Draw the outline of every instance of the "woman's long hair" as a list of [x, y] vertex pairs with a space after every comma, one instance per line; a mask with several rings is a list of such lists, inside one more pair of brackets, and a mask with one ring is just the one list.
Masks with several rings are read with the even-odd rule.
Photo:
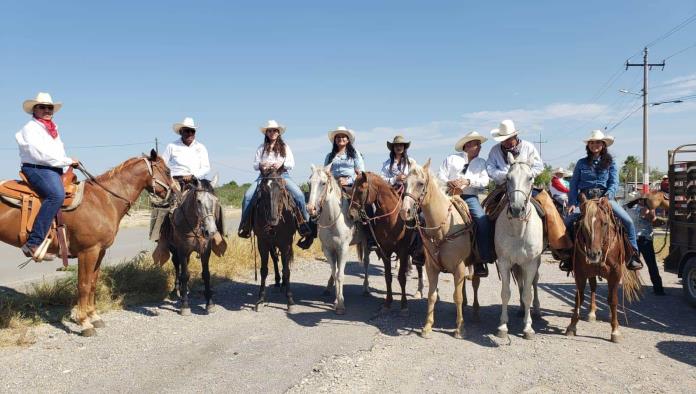
[[271, 141], [268, 136], [264, 136], [264, 153], [268, 153], [272, 152], [281, 157], [286, 157], [286, 145], [282, 139], [280, 135], [279, 135], [276, 140], [275, 144], [271, 150]]
[[[357, 154], [355, 148], [353, 147], [351, 142], [348, 142], [345, 149], [346, 151], [347, 156], [352, 159], [356, 159]], [[328, 162], [331, 163], [339, 150], [339, 148], [335, 141], [334, 141], [332, 150], [328, 158]]]
[[[599, 154], [599, 164], [600, 168], [605, 169], [609, 168], [613, 161], [613, 156], [609, 153], [605, 142], [602, 145], [602, 149]], [[592, 162], [594, 154], [590, 151], [589, 146], [586, 146], [587, 159], [589, 163], [593, 163]]]
[[[407, 150], [404, 146], [404, 151], [402, 155], [402, 157], [398, 165], [399, 170], [403, 173], [406, 166], [409, 162], [409, 158], [407, 152]], [[390, 148], [390, 164], [389, 168], [391, 169], [394, 163], [395, 158], [395, 154], [393, 148], [393, 146], [391, 150]]]

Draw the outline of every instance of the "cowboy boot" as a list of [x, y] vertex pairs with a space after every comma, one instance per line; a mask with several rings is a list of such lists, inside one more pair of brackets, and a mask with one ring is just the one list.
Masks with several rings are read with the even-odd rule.
[[240, 221], [240, 222], [237, 234], [240, 238], [244, 238], [246, 239], [250, 238], [251, 234], [251, 224], [249, 220], [248, 219], [244, 219]]
[[573, 262], [569, 259], [564, 259], [560, 261], [559, 265], [559, 269], [562, 271], [567, 272], [571, 272], [573, 268], [572, 263]]
[[643, 268], [643, 265], [640, 259], [639, 251], [638, 251], [634, 249], [631, 257], [626, 263], [626, 267], [630, 270], [639, 270]]
[[481, 278], [489, 276], [488, 275], [488, 271], [487, 264], [482, 262], [474, 264], [474, 275]]
[[311, 222], [304, 222], [299, 225], [298, 232], [302, 238], [297, 242], [297, 246], [303, 249], [309, 249], [312, 244], [317, 232], [316, 227], [316, 223]]

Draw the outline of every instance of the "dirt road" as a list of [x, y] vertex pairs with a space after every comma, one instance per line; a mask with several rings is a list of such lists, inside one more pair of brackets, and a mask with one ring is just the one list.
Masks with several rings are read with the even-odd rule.
[[[379, 267], [372, 265], [372, 296], [361, 296], [361, 268], [353, 262], [348, 267], [346, 294], [347, 315], [338, 317], [331, 309], [332, 299], [321, 295], [330, 268], [323, 262], [296, 263], [292, 273], [298, 309], [286, 315], [283, 296], [271, 290], [269, 304], [258, 313], [250, 309], [258, 289], [253, 279], [219, 285], [216, 292], [218, 311], [204, 316], [200, 297], [191, 317], [179, 316], [170, 302], [105, 314], [107, 325], [95, 338], [82, 338], [73, 333], [77, 326], [42, 326], [34, 331], [38, 342], [27, 348], [0, 349], [0, 369], [3, 391], [16, 392], [38, 391], [145, 392], [239, 391], [250, 392], [538, 392], [692, 392], [696, 384], [696, 311], [683, 303], [675, 275], [664, 274], [668, 297], [654, 297], [647, 286], [644, 300], [627, 306], [629, 326], [622, 315], [624, 342], [616, 345], [608, 341], [610, 331], [607, 306], [601, 302], [597, 323], [579, 322], [577, 337], [565, 337], [562, 332], [569, 321], [574, 285], [551, 264], [542, 265], [540, 291], [543, 318], [533, 323], [537, 336], [532, 342], [521, 338], [521, 319], [511, 318], [509, 342], [493, 336], [499, 319], [500, 285], [496, 276], [483, 280], [480, 293], [482, 307], [480, 323], [473, 323], [471, 309], [465, 310], [467, 336], [462, 340], [453, 339], [454, 317], [451, 276], [442, 274], [440, 285], [442, 301], [437, 305], [434, 338], [427, 340], [418, 336], [426, 306], [425, 300], [410, 300], [410, 317], [399, 317], [397, 308], [387, 315], [376, 314], [383, 298], [384, 281]], [[604, 301], [607, 286], [602, 282], [600, 301]], [[415, 292], [415, 280], [408, 283], [408, 293]]]

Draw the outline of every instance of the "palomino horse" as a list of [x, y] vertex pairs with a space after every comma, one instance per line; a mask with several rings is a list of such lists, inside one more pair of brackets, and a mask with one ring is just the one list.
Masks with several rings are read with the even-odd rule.
[[[81, 327], [81, 335], [92, 336], [96, 334], [95, 328], [104, 327], [104, 322], [95, 309], [95, 290], [99, 275], [101, 262], [107, 250], [113, 243], [119, 228], [120, 221], [145, 189], [162, 197], [167, 197], [174, 186], [169, 170], [161, 158], [152, 150], [149, 156], [136, 157], [128, 160], [106, 173], [86, 181], [83, 201], [79, 207], [72, 211], [63, 213], [63, 219], [67, 227], [70, 255], [78, 257], [78, 304], [73, 317]], [[20, 210], [2, 202], [0, 206], [0, 241], [19, 247]], [[53, 245], [48, 252], [57, 253], [57, 248]]]
[[290, 287], [290, 266], [293, 260], [293, 238], [296, 227], [296, 220], [294, 212], [294, 202], [285, 187], [285, 183], [281, 174], [275, 171], [271, 171], [263, 174], [257, 189], [256, 204], [253, 215], [253, 230], [257, 237], [257, 245], [261, 261], [261, 282], [258, 299], [255, 306], [257, 312], [266, 299], [266, 278], [268, 274], [268, 261], [271, 254], [278, 250], [282, 263], [282, 286], [285, 290], [287, 301], [288, 312], [292, 312], [292, 308], [295, 304]]
[[524, 312], [524, 325], [523, 334], [525, 339], [533, 339], [534, 333], [530, 309], [533, 305], [535, 315], [540, 316], [537, 284], [539, 277], [538, 271], [541, 261], [541, 256], [544, 246], [543, 222], [531, 202], [531, 190], [534, 179], [532, 175], [530, 163], [515, 160], [512, 154], [508, 153], [509, 170], [507, 176], [506, 186], [507, 210], [500, 213], [496, 221], [495, 230], [495, 247], [498, 258], [497, 264], [502, 282], [501, 296], [502, 300], [502, 307], [497, 336], [507, 339], [508, 333], [508, 303], [511, 295], [510, 288], [510, 276], [511, 272], [519, 287], [520, 299], [521, 306]]
[[638, 298], [641, 287], [640, 277], [637, 272], [628, 270], [625, 265], [626, 255], [623, 236], [615, 219], [609, 202], [604, 196], [599, 201], [588, 199], [581, 193], [580, 198], [581, 215], [575, 235], [573, 255], [573, 268], [576, 286], [575, 305], [570, 325], [566, 328], [566, 335], [571, 336], [576, 335], [576, 326], [579, 319], [579, 311], [584, 301], [584, 292], [586, 281], [590, 281], [591, 294], [590, 309], [588, 321], [596, 321], [596, 276], [600, 276], [608, 280], [608, 301], [611, 312], [611, 341], [617, 343], [621, 339], [617, 312], [619, 283], [623, 280], [624, 293], [627, 300], [631, 301]]
[[153, 254], [155, 262], [163, 263], [167, 261], [171, 252], [172, 260], [175, 270], [175, 288], [173, 292], [180, 298], [180, 315], [185, 316], [190, 315], [188, 280], [190, 276], [188, 267], [190, 255], [195, 251], [200, 257], [202, 268], [202, 276], [205, 288], [204, 294], [206, 301], [206, 313], [212, 313], [215, 307], [212, 297], [213, 293], [210, 284], [209, 258], [213, 249], [219, 257], [226, 250], [226, 242], [220, 233], [224, 231], [222, 227], [222, 210], [218, 199], [215, 195], [213, 187], [217, 181], [216, 177], [212, 182], [205, 180], [197, 180], [185, 190], [178, 205], [163, 223], [157, 249]]
[[[391, 263], [391, 254], [396, 254], [400, 263], [399, 267], [398, 280], [401, 287], [401, 306], [400, 313], [403, 317], [408, 315], [408, 306], [406, 296], [406, 278], [412, 233], [406, 226], [399, 214], [399, 207], [401, 203], [400, 197], [392, 187], [378, 175], [368, 172], [364, 172], [356, 176], [353, 187], [349, 211], [350, 219], [355, 221], [366, 220], [374, 233], [377, 242], [379, 246], [379, 254], [383, 262], [387, 292], [387, 296], [382, 308], [383, 313], [389, 310], [393, 301]], [[375, 217], [369, 218], [365, 212], [366, 204], [376, 204]], [[366, 250], [362, 254], [370, 254]]]
[[[405, 182], [406, 191], [400, 215], [407, 220], [417, 220], [417, 212], [420, 207], [425, 217], [426, 228], [422, 228], [422, 233], [426, 259], [425, 265], [429, 283], [428, 302], [426, 321], [421, 334], [426, 338], [430, 336], [434, 322], [434, 311], [437, 298], [438, 274], [444, 270], [453, 274], [455, 287], [453, 298], [456, 306], [456, 323], [455, 338], [462, 338], [465, 334], [463, 315], [464, 284], [466, 276], [466, 267], [473, 264], [471, 236], [471, 220], [466, 221], [458, 214], [453, 211], [453, 203], [440, 186], [437, 179], [429, 170], [430, 159], [421, 167], [413, 165]], [[474, 277], [472, 281], [474, 288], [474, 311], [477, 317], [479, 308], [477, 293], [481, 278]]]
[[350, 245], [357, 244], [364, 253], [358, 253], [362, 256], [365, 273], [363, 287], [364, 294], [369, 295], [368, 268], [369, 261], [364, 234], [358, 229], [354, 221], [350, 219], [348, 213], [349, 203], [343, 200], [340, 186], [331, 174], [329, 168], [311, 166], [310, 193], [307, 208], [310, 215], [317, 218], [318, 233], [324, 255], [331, 266], [331, 276], [325, 292], [330, 294], [331, 287], [335, 284], [335, 312], [340, 315], [345, 313], [345, 308], [343, 292], [344, 271], [350, 250]]

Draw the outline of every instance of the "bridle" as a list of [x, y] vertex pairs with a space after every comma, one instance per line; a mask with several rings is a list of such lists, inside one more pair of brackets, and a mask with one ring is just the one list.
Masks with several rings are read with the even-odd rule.
[[[505, 193], [508, 201], [507, 214], [509, 220], [516, 219], [524, 222], [528, 221], [533, 210], [528, 208], [532, 193], [531, 192], [531, 186], [529, 192], [525, 192], [524, 190], [517, 189], [513, 189], [511, 194], [509, 188], [507, 185], [507, 180], [506, 182], [506, 191]], [[511, 197], [517, 193], [521, 193], [524, 197], [525, 214], [520, 217], [514, 217], [512, 214], [511, 205], [512, 199]], [[521, 162], [515, 162], [510, 165], [510, 168], [515, 165], [525, 165], [531, 169], [531, 166], [529, 164]]]
[[[613, 213], [611, 212], [611, 208], [608, 209], [600, 203], [600, 200], [589, 199], [581, 205], [581, 210], [583, 211], [583, 215], [580, 221], [581, 231], [576, 231], [576, 244], [582, 245], [582, 248], [575, 248], [587, 257], [586, 226], [585, 227], [586, 214], [586, 210], [584, 207], [591, 201], [597, 205], [597, 209], [603, 213], [607, 221], [606, 226], [603, 228], [601, 236], [602, 242], [600, 248], [600, 250], [603, 255], [601, 265], [605, 265], [609, 254], [609, 242], [611, 241], [609, 235], [610, 227], [615, 228], [616, 224], [613, 218]], [[594, 239], [594, 229], [590, 227], [591, 234], [590, 238]], [[618, 232], [614, 230], [614, 235], [618, 235]]]
[[[330, 176], [332, 175], [327, 175], [327, 180], [324, 188], [320, 196], [316, 209], [317, 211], [316, 216], [318, 219], [321, 215], [322, 210], [330, 189], [333, 189], [334, 185]], [[341, 216], [341, 211], [339, 211], [334, 219], [330, 221], [330, 224], [326, 225], [319, 224], [317, 218], [317, 226], [321, 228], [329, 228], [333, 227]]]

